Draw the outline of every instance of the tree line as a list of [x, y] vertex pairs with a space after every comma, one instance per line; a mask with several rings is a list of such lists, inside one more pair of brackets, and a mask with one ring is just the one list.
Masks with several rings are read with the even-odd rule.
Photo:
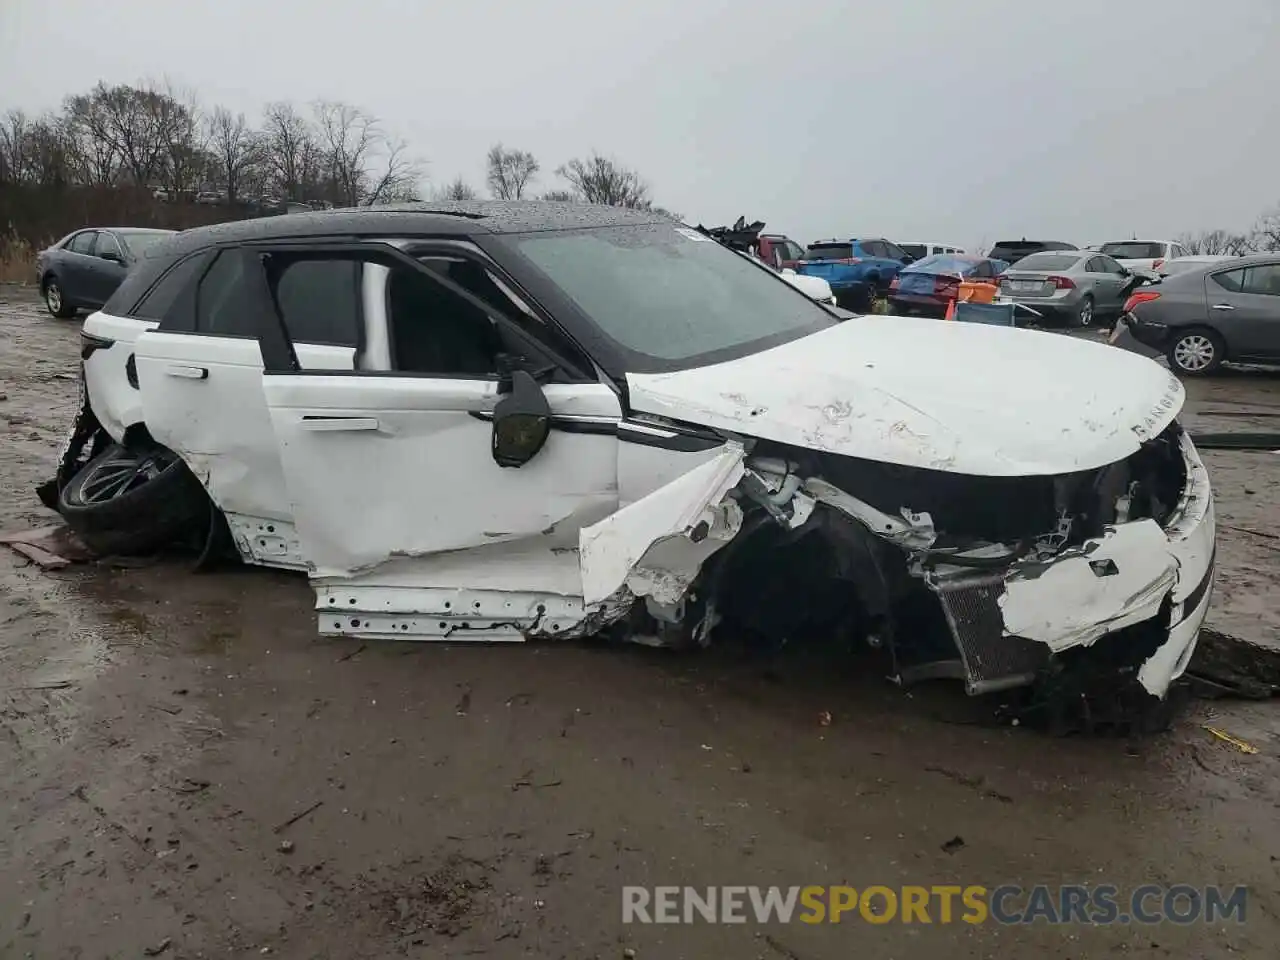
[[[21, 109], [7, 110], [0, 123], [0, 186], [141, 188], [167, 199], [191, 198], [200, 193], [215, 194], [229, 203], [291, 202], [351, 206], [420, 199], [477, 199], [480, 193], [461, 177], [432, 191], [425, 190], [425, 162], [368, 110], [340, 101], [318, 101], [301, 107], [285, 100], [265, 104], [259, 124], [251, 124], [244, 113], [202, 105], [194, 94], [165, 83], [101, 84], [85, 93], [67, 97], [60, 110], [34, 116]], [[652, 201], [650, 186], [637, 172], [601, 153], [569, 160], [553, 169], [560, 183], [538, 192], [542, 167], [533, 154], [497, 143], [487, 152], [485, 184], [492, 198], [574, 200], [661, 211]]]

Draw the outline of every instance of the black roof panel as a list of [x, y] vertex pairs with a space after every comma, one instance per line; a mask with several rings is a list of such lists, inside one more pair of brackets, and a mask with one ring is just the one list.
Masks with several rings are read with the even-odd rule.
[[148, 257], [169, 257], [216, 244], [278, 239], [300, 239], [313, 236], [424, 235], [456, 236], [534, 232], [620, 225], [671, 222], [669, 218], [659, 213], [607, 206], [551, 201], [467, 201], [406, 203], [299, 213], [226, 222], [182, 231], [170, 242], [156, 245], [148, 252]]

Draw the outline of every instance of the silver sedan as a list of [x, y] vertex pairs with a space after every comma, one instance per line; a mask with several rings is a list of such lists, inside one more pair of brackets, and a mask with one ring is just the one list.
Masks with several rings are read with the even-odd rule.
[[1117, 319], [1133, 285], [1133, 273], [1109, 256], [1091, 251], [1052, 251], [1033, 254], [1019, 261], [1001, 276], [1001, 296], [1032, 308], [1042, 315], [1056, 318], [1071, 326], [1087, 327], [1104, 318]]

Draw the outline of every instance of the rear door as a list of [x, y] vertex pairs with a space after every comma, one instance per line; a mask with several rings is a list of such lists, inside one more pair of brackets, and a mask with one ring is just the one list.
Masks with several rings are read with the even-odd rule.
[[[507, 296], [497, 284], [485, 294], [481, 285], [495, 274], [479, 254], [434, 259], [431, 269], [399, 250], [367, 244], [351, 255], [384, 279], [382, 334], [368, 324], [368, 339], [384, 342], [390, 369], [315, 373], [268, 360], [261, 378], [301, 549], [316, 585], [321, 632], [375, 636], [453, 636], [457, 639], [520, 639], [528, 632], [562, 633], [582, 619], [581, 578], [576, 551], [579, 531], [616, 511], [618, 503], [618, 427], [622, 409], [616, 392], [568, 350], [528, 301], [499, 310], [492, 300]], [[540, 370], [552, 416], [550, 438], [532, 460], [517, 468], [498, 466], [491, 453], [494, 409], [509, 389], [511, 365]], [[498, 277], [518, 296], [511, 278]]]
[[1280, 356], [1280, 258], [1274, 262], [1258, 264], [1211, 274], [1205, 280], [1210, 317], [1226, 337], [1232, 358], [1267, 360]]
[[[273, 292], [285, 305], [302, 304], [289, 318], [298, 324], [299, 339], [291, 346], [299, 368], [311, 371], [353, 370], [359, 336], [359, 301], [353, 273], [327, 277], [313, 267], [282, 278], [275, 291], [266, 285], [263, 259], [272, 255], [267, 247], [230, 247], [209, 253], [188, 288], [174, 300], [157, 327], [140, 335], [134, 350], [145, 423], [153, 438], [178, 453], [203, 483], [226, 517], [243, 556], [257, 563], [295, 568], [303, 565], [274, 432], [262, 388], [263, 344], [279, 355], [283, 336], [273, 303]], [[311, 297], [292, 295], [298, 289], [313, 292]], [[336, 268], [350, 272], [351, 264], [343, 261]]]

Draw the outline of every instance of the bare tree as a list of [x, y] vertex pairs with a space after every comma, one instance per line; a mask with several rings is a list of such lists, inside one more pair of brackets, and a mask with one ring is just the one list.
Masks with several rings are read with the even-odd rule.
[[30, 146], [31, 122], [23, 110], [10, 110], [0, 123], [0, 183], [10, 183], [21, 184], [30, 181], [30, 161], [28, 155]]
[[368, 195], [369, 177], [366, 165], [372, 152], [380, 146], [383, 139], [376, 118], [357, 107], [340, 102], [320, 101], [313, 106], [323, 154], [324, 171], [329, 180], [334, 201], [349, 206], [359, 205]]
[[576, 194], [571, 191], [565, 190], [553, 190], [542, 194], [541, 199], [545, 201], [558, 202], [580, 202], [580, 198]]
[[246, 175], [252, 166], [259, 162], [261, 156], [260, 135], [250, 129], [243, 113], [232, 115], [230, 111], [222, 107], [217, 107], [209, 120], [209, 136], [210, 148], [215, 159], [219, 183], [225, 188], [228, 203], [234, 203], [241, 196]]
[[1248, 252], [1250, 248], [1249, 238], [1241, 234], [1235, 234], [1219, 229], [1189, 233], [1184, 233], [1176, 241], [1191, 254], [1234, 256]]
[[292, 104], [285, 102], [269, 103], [264, 109], [263, 140], [264, 160], [276, 187], [284, 199], [297, 201], [313, 198], [307, 195], [317, 176], [320, 150], [314, 129], [308, 120], [297, 112]]
[[572, 159], [557, 169], [557, 174], [570, 183], [576, 193], [588, 202], [629, 208], [648, 209], [651, 205], [648, 185], [637, 172], [624, 167], [612, 159], [594, 153], [586, 160]]
[[487, 156], [487, 184], [494, 198], [505, 200], [515, 200], [522, 199], [527, 188], [540, 169], [540, 165], [532, 153], [515, 149], [507, 150], [499, 143], [491, 147]]
[[1280, 204], [1262, 215], [1255, 226], [1253, 233], [1253, 244], [1257, 250], [1265, 252], [1280, 251]]
[[64, 105], [71, 158], [76, 177], [81, 183], [96, 185], [112, 184], [118, 179], [121, 156], [114, 139], [109, 132], [109, 119], [101, 98], [91, 93], [67, 98]]
[[476, 190], [464, 181], [462, 177], [457, 177], [456, 179], [433, 192], [434, 199], [442, 201], [469, 201], [478, 199], [478, 194]]
[[194, 189], [209, 162], [205, 129], [198, 100], [194, 93], [179, 91], [168, 85], [165, 90], [169, 102], [175, 106], [161, 127], [161, 136], [163, 143], [165, 184], [175, 198]]
[[369, 182], [370, 186], [364, 201], [368, 205], [412, 200], [416, 198], [422, 176], [421, 164], [408, 155], [406, 144], [402, 141], [392, 141], [382, 136], [379, 164]]

